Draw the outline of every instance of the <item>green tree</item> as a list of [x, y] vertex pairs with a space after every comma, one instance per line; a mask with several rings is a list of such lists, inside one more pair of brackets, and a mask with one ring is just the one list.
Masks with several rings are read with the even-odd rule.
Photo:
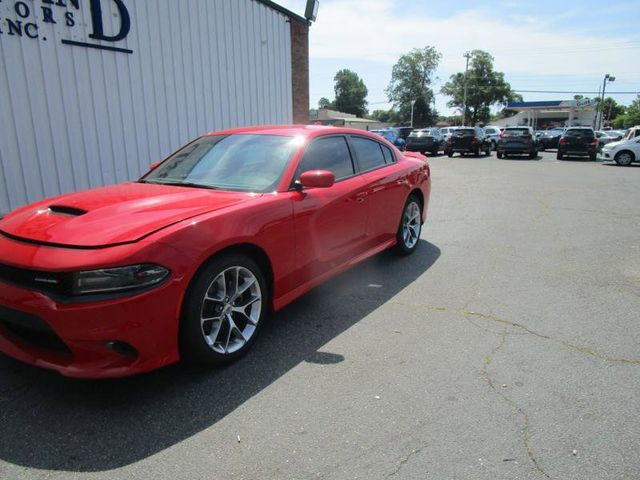
[[382, 123], [396, 123], [398, 119], [397, 113], [394, 109], [386, 110], [379, 109], [374, 111], [369, 117]]
[[613, 119], [621, 115], [624, 115], [626, 108], [622, 105], [618, 104], [613, 98], [607, 97], [602, 104], [602, 108], [600, 108], [600, 99], [597, 99], [598, 110], [601, 110], [603, 113], [604, 122], [607, 123], [611, 122]]
[[[511, 90], [510, 84], [504, 80], [504, 73], [495, 71], [493, 63], [494, 59], [489, 53], [481, 50], [474, 50], [467, 75], [467, 93], [466, 116], [467, 122], [471, 125], [488, 122], [491, 117], [490, 107], [500, 103], [504, 104], [508, 101], [522, 101], [522, 97]], [[452, 98], [447, 105], [453, 108], [463, 109], [464, 101], [464, 94], [465, 76], [464, 71], [451, 76], [449, 81], [442, 87], [441, 92]]]
[[626, 111], [624, 114], [620, 114], [612, 120], [612, 125], [616, 128], [627, 128], [635, 126], [640, 124], [640, 97], [639, 99], [634, 100], [630, 106], [626, 107]]
[[368, 90], [362, 79], [353, 71], [346, 69], [342, 69], [336, 73], [334, 78], [335, 84], [335, 99], [332, 105], [336, 110], [347, 113], [354, 114], [359, 117], [364, 117], [368, 112], [367, 107], [368, 103], [366, 99], [368, 94]]
[[421, 49], [414, 49], [409, 53], [401, 56], [393, 68], [391, 81], [386, 91], [389, 99], [398, 113], [398, 121], [407, 123], [411, 121], [411, 106], [414, 101], [414, 127], [424, 127], [432, 125], [437, 121], [437, 112], [431, 106], [434, 100], [434, 94], [431, 87], [434, 75], [442, 56], [434, 47], [428, 46]]
[[328, 108], [332, 108], [332, 102], [330, 102], [330, 100], [325, 97], [323, 97], [319, 99], [318, 104], [318, 108], [323, 109]]

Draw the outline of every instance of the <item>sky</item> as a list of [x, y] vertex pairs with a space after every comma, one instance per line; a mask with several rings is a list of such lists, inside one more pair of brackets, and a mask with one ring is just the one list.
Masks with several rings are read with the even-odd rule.
[[[640, 92], [640, 31], [638, 27], [640, 5], [639, 1], [545, 0], [528, 1], [500, 0], [466, 1], [462, 0], [321, 0], [318, 18], [310, 31], [310, 101], [313, 109], [321, 97], [334, 98], [333, 77], [339, 69], [348, 68], [359, 74], [369, 89], [369, 110], [391, 108], [384, 90], [390, 82], [392, 67], [401, 55], [428, 45], [433, 46], [443, 54], [434, 84], [437, 110], [445, 116], [455, 112], [446, 105], [449, 99], [438, 91], [453, 73], [464, 71], [466, 50], [481, 49], [494, 55], [496, 70], [504, 72], [513, 90], [567, 91], [572, 93], [522, 93], [525, 101], [572, 99], [575, 92], [598, 92], [606, 73], [616, 76], [615, 82], [607, 84], [607, 92]], [[298, 14], [304, 15], [306, 0], [277, 0], [280, 4]], [[613, 98], [624, 104], [630, 104], [638, 95], [613, 94]], [[584, 95], [595, 97], [596, 93]]]

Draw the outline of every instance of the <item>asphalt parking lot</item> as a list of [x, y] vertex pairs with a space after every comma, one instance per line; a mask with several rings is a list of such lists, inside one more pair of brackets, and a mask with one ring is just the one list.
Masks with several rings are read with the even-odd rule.
[[417, 255], [402, 259], [384, 253], [306, 295], [271, 319], [254, 351], [233, 365], [216, 371], [199, 371], [177, 366], [137, 378], [102, 382], [70, 380], [0, 357], [0, 479], [320, 479], [500, 479], [640, 479], [640, 166], [626, 168], [577, 160], [556, 162], [554, 150], [531, 160], [439, 156], [432, 159], [433, 189], [428, 221]]

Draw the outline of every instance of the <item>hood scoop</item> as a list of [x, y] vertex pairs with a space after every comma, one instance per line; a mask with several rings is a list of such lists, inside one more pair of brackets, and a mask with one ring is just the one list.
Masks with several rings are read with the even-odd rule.
[[67, 216], [71, 216], [75, 217], [84, 215], [84, 214], [88, 213], [87, 211], [79, 208], [61, 205], [51, 205], [48, 209], [50, 213]]

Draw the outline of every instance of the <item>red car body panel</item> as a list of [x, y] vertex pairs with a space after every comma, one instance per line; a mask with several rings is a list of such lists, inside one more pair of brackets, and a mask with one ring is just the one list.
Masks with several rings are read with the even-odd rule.
[[[269, 262], [272, 292], [272, 309], [278, 310], [331, 276], [395, 244], [402, 208], [411, 192], [417, 192], [424, 202], [423, 222], [426, 218], [430, 192], [430, 172], [425, 158], [408, 158], [383, 139], [363, 131], [330, 127], [287, 126], [235, 129], [215, 134], [245, 133], [304, 137], [286, 170], [276, 192], [264, 194], [254, 194], [135, 183], [130, 183], [62, 196], [21, 208], [0, 220], [0, 265], [41, 272], [70, 272], [148, 263], [162, 265], [171, 271], [169, 279], [151, 290], [114, 298], [84, 302], [66, 302], [0, 278], [0, 351], [27, 363], [55, 370], [66, 376], [100, 378], [117, 377], [141, 373], [179, 361], [178, 330], [183, 299], [190, 282], [204, 262], [227, 248], [241, 248], [260, 253]], [[298, 164], [310, 142], [322, 135], [361, 135], [385, 144], [394, 151], [398, 162], [335, 183], [333, 187], [300, 191], [290, 188]], [[71, 353], [54, 352], [15, 338], [2, 322], [2, 308], [40, 317], [63, 341]], [[135, 357], [125, 356], [106, 347], [109, 341], [126, 342], [138, 351]], [[88, 213], [79, 216], [62, 215], [49, 209], [52, 205], [79, 209]]]

